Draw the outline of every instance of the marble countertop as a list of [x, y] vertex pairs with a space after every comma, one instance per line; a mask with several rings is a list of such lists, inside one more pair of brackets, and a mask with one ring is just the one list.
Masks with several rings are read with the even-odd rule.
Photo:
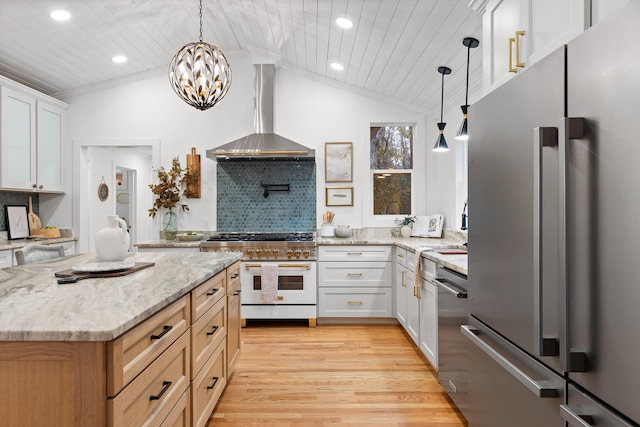
[[[468, 270], [467, 255], [444, 255], [428, 249], [433, 249], [462, 248], [465, 241], [460, 235], [455, 234], [451, 236], [446, 235], [442, 238], [435, 238], [413, 237], [408, 238], [392, 236], [356, 236], [347, 238], [327, 237], [317, 237], [316, 240], [317, 245], [394, 245], [414, 253], [418, 248], [422, 250], [422, 256], [444, 266], [467, 276]], [[140, 248], [196, 248], [200, 246], [201, 241], [190, 242], [186, 241], [170, 240], [155, 240], [135, 244]]]
[[166, 240], [159, 239], [161, 240], [154, 240], [133, 244], [139, 248], [199, 248], [201, 243], [205, 240], [195, 241]]
[[19, 239], [15, 240], [0, 240], [0, 250], [15, 249], [20, 249], [28, 245], [33, 244], [47, 244], [45, 245], [75, 241], [79, 239], [76, 237], [62, 237], [60, 238], [55, 238], [51, 239], [39, 238]]
[[78, 265], [98, 261], [94, 252], [68, 256], [58, 260], [0, 269], [0, 341], [110, 341], [189, 292], [200, 284], [240, 259], [240, 253], [213, 253], [189, 252], [182, 253], [154, 252], [149, 253], [131, 253], [125, 261], [144, 262], [154, 262], [155, 266], [121, 277], [80, 280], [76, 283], [59, 285], [53, 273]]

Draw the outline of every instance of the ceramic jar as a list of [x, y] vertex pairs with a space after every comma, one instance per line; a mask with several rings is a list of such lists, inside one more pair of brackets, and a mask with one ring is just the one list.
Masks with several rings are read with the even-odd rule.
[[321, 237], [334, 237], [335, 235], [335, 228], [333, 224], [331, 223], [323, 223], [321, 227]]
[[99, 261], [104, 262], [115, 262], [124, 261], [128, 251], [130, 242], [130, 237], [127, 228], [127, 223], [116, 215], [109, 215], [107, 218], [107, 227], [98, 231], [95, 237], [95, 250]]
[[412, 230], [411, 226], [407, 225], [403, 225], [400, 229], [400, 233], [402, 237], [410, 237], [411, 235]]

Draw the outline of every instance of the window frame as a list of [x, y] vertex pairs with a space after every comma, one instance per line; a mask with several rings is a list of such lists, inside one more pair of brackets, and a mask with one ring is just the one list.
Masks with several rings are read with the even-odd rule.
[[404, 214], [392, 215], [374, 215], [373, 195], [374, 173], [385, 172], [384, 170], [371, 170], [370, 139], [370, 128], [374, 126], [402, 126], [409, 125], [413, 126], [413, 156], [412, 169], [393, 170], [393, 172], [402, 173], [411, 172], [411, 215], [415, 215], [426, 210], [426, 173], [425, 126], [426, 118], [422, 115], [400, 115], [398, 116], [374, 117], [365, 118], [363, 122], [364, 134], [363, 138], [366, 142], [363, 146], [363, 157], [367, 159], [366, 176], [366, 191], [363, 191], [363, 226], [368, 227], [396, 227], [395, 219], [405, 216]]

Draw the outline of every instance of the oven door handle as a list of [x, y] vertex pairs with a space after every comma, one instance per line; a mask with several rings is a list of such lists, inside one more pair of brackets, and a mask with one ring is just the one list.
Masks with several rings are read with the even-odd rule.
[[[303, 269], [310, 270], [312, 265], [308, 264], [278, 264], [278, 268], [288, 268]], [[262, 264], [245, 264], [245, 269], [248, 270], [254, 268], [262, 268]]]

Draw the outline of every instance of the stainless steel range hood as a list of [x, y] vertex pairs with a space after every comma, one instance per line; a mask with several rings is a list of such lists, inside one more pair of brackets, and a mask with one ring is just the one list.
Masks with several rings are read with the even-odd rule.
[[273, 118], [274, 102], [275, 65], [270, 64], [254, 65], [254, 90], [255, 100], [254, 133], [215, 148], [206, 151], [207, 158], [218, 161], [269, 160], [299, 160], [314, 161], [316, 151], [274, 133], [274, 122]]

